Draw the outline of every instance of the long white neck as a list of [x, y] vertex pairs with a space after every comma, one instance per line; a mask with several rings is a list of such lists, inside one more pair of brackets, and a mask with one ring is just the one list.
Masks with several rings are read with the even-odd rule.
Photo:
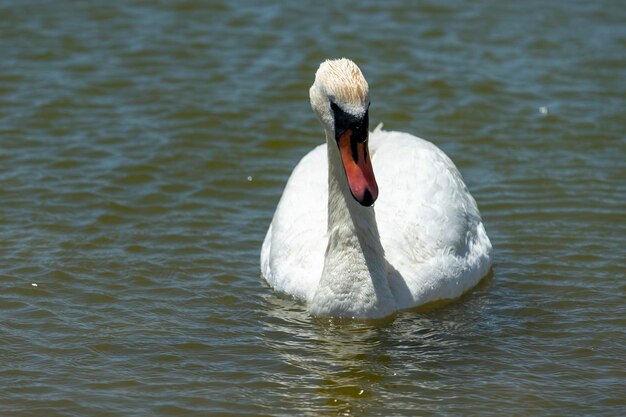
[[326, 131], [328, 160], [328, 224], [327, 228], [328, 242], [321, 279], [310, 308], [315, 315], [334, 316], [383, 317], [395, 312], [395, 302], [386, 277], [384, 253], [379, 237], [374, 208], [361, 206], [351, 195], [337, 145], [332, 133]]

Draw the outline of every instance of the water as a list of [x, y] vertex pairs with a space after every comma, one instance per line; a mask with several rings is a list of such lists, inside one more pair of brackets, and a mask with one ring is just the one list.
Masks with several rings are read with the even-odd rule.
[[[0, 8], [0, 416], [383, 415], [622, 415], [626, 413], [626, 316], [625, 311], [626, 155], [626, 11], [621, 1], [429, 2], [418, 5], [408, 1], [323, 3], [227, 2], [136, 2], [3, 1]], [[479, 205], [496, 253], [492, 275], [463, 299], [435, 310], [402, 313], [384, 322], [333, 322], [311, 319], [302, 304], [274, 295], [260, 277], [258, 258], [261, 243], [288, 174], [302, 155], [322, 140], [322, 132], [308, 105], [308, 90], [319, 61], [344, 55], [358, 62], [370, 83], [372, 125], [384, 121], [387, 129], [407, 131], [432, 140], [456, 162]]]

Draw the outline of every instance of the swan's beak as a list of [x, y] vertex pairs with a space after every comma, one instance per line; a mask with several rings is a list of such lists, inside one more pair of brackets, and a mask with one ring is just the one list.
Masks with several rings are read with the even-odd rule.
[[339, 136], [337, 140], [344, 168], [351, 193], [355, 200], [364, 206], [370, 206], [374, 203], [378, 196], [378, 187], [375, 179], [368, 148], [368, 134], [366, 125], [364, 134], [366, 135], [364, 140], [353, 133], [353, 129], [347, 129]]

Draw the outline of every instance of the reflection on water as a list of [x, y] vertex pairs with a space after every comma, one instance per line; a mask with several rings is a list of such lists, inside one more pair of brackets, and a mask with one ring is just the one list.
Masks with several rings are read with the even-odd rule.
[[[441, 378], [449, 374], [451, 362], [466, 345], [469, 337], [478, 330], [472, 328], [473, 321], [466, 316], [458, 317], [461, 312], [452, 310], [442, 316], [441, 312], [430, 314], [401, 313], [396, 317], [375, 321], [366, 321], [346, 319], [310, 319], [303, 305], [293, 300], [272, 295], [267, 301], [268, 305], [266, 327], [260, 337], [261, 343], [265, 345], [287, 365], [296, 369], [295, 379], [285, 381], [285, 374], [269, 377], [277, 383], [288, 384], [291, 395], [303, 394], [297, 402], [330, 415], [361, 414], [372, 409], [385, 409], [391, 400], [401, 411], [403, 404], [398, 395], [407, 395], [411, 402], [421, 400], [419, 395], [424, 395], [422, 403], [431, 403], [430, 394], [447, 388]], [[474, 311], [480, 311], [480, 299], [475, 299], [471, 306]], [[398, 393], [391, 396], [386, 391]], [[407, 412], [413, 407], [407, 404]], [[486, 286], [481, 284], [479, 292]]]
[[[328, 414], [358, 411], [362, 412], [372, 403], [380, 403], [381, 399], [371, 387], [385, 380], [393, 380], [392, 372], [387, 366], [391, 359], [386, 350], [385, 342], [380, 338], [382, 332], [381, 328], [368, 323], [346, 320], [339, 321], [327, 320], [310, 321], [304, 309], [293, 301], [272, 297], [269, 304], [273, 307], [269, 312], [272, 318], [268, 321], [267, 330], [263, 332], [263, 343], [271, 347], [272, 351], [281, 357], [285, 363], [297, 368], [300, 375], [307, 376], [298, 382], [299, 386], [308, 388], [304, 397], [299, 399]], [[311, 391], [316, 392], [314, 396], [309, 395]]]

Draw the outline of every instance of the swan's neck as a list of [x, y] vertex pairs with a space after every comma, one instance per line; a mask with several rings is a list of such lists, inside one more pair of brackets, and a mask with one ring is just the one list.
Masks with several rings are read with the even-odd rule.
[[386, 277], [384, 253], [379, 237], [374, 208], [361, 206], [351, 195], [335, 138], [327, 132], [328, 172], [328, 223], [327, 227], [328, 243], [326, 250], [322, 275], [312, 303], [312, 309], [317, 315], [338, 316], [383, 317], [395, 311], [395, 304]]

